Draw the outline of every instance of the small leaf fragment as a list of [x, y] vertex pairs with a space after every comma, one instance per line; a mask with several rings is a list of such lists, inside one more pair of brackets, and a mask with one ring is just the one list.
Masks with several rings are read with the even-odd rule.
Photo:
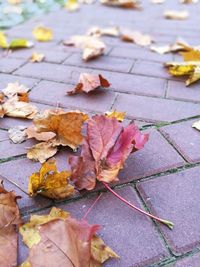
[[15, 126], [17, 127], [10, 128], [8, 131], [9, 138], [11, 139], [13, 143], [18, 144], [24, 142], [27, 138], [27, 136], [25, 132], [26, 126]]
[[41, 26], [37, 26], [39, 27], [34, 28], [33, 33], [33, 35], [37, 41], [46, 42], [51, 41], [53, 38], [53, 33], [51, 29], [49, 28], [48, 28]]
[[200, 131], [200, 120], [195, 122], [192, 124], [192, 127], [195, 128]]
[[53, 146], [52, 142], [50, 141], [48, 142], [43, 142], [39, 143], [28, 149], [27, 155], [27, 159], [28, 158], [32, 160], [39, 161], [40, 163], [44, 163], [45, 161], [51, 157], [52, 157], [56, 154], [58, 150], [56, 146]]
[[0, 30], [0, 47], [4, 49], [8, 48], [9, 46], [7, 39], [4, 33], [5, 32], [1, 32]]
[[150, 45], [153, 41], [153, 39], [150, 35], [144, 34], [138, 31], [132, 31], [128, 29], [122, 29], [120, 32], [120, 36], [122, 41], [137, 43], [135, 44], [142, 46], [146, 46]]
[[117, 27], [99, 28], [101, 27], [92, 27], [87, 31], [87, 35], [92, 36], [100, 37], [101, 36], [105, 36], [118, 37], [119, 35], [119, 28]]
[[42, 62], [43, 61], [45, 57], [44, 54], [34, 52], [31, 57], [30, 60], [30, 61], [34, 63], [35, 62]]
[[111, 118], [115, 118], [120, 122], [122, 122], [123, 121], [126, 114], [126, 112], [119, 112], [115, 110], [111, 111], [108, 111], [105, 113], [107, 117]]
[[66, 2], [64, 7], [69, 11], [72, 11], [70, 12], [78, 10], [80, 8], [79, 3], [77, 0], [67, 0], [67, 2]]
[[100, 0], [101, 3], [105, 5], [119, 7], [130, 9], [134, 8], [136, 9], [140, 9], [140, 1], [136, 0]]
[[53, 132], [43, 132], [39, 133], [35, 130], [37, 130], [35, 126], [34, 125], [30, 125], [25, 131], [26, 134], [28, 139], [33, 138], [34, 138], [39, 141], [48, 141], [54, 138], [57, 135]]
[[180, 20], [184, 20], [188, 18], [189, 16], [189, 15], [188, 11], [184, 10], [185, 11], [168, 10], [164, 12], [164, 17], [167, 19]]

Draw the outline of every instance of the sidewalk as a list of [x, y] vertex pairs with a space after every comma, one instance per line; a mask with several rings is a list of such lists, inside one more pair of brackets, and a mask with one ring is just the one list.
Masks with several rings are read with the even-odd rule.
[[[91, 113], [101, 113], [115, 108], [119, 111], [126, 111], [126, 117], [125, 124], [135, 120], [137, 125], [143, 130], [150, 133], [150, 139], [144, 149], [133, 154], [128, 160], [124, 168], [120, 173], [120, 180], [114, 189], [131, 202], [160, 216], [174, 222], [175, 226], [172, 231], [133, 211], [115, 198], [109, 193], [105, 192], [88, 217], [89, 223], [97, 223], [102, 225], [100, 233], [104, 240], [121, 257], [119, 261], [111, 260], [104, 266], [121, 267], [144, 267], [156, 266], [179, 267], [200, 267], [200, 205], [199, 201], [200, 189], [200, 133], [191, 127], [193, 122], [198, 120], [200, 113], [200, 83], [198, 82], [188, 88], [185, 86], [184, 79], [172, 77], [164, 67], [163, 63], [174, 59], [179, 60], [179, 56], [171, 54], [160, 55], [151, 51], [147, 48], [142, 48], [131, 43], [122, 42], [118, 38], [102, 37], [107, 46], [106, 55], [84, 64], [81, 58], [80, 50], [63, 46], [61, 42], [76, 34], [84, 34], [92, 26], [107, 26], [111, 25], [122, 26], [141, 31], [152, 35], [158, 44], [168, 44], [176, 40], [177, 35], [193, 45], [200, 45], [200, 4], [183, 5], [174, 0], [168, 1], [162, 5], [154, 5], [145, 0], [142, 11], [121, 9], [103, 6], [98, 3], [91, 5], [82, 5], [79, 11], [74, 13], [69, 13], [64, 10], [53, 12], [39, 19], [29, 21], [22, 25], [17, 26], [7, 31], [8, 36], [32, 39], [32, 29], [39, 24], [52, 28], [54, 32], [54, 40], [46, 43], [37, 43], [33, 49], [26, 49], [17, 51], [0, 59], [0, 85], [2, 90], [10, 82], [18, 81], [32, 88], [30, 98], [41, 110], [53, 108], [57, 106], [67, 109], [78, 109]], [[50, 206], [56, 206], [68, 211], [77, 218], [82, 217], [97, 195], [97, 191], [80, 194], [72, 199], [61, 202], [55, 202], [43, 197], [28, 198], [27, 191], [28, 179], [31, 174], [40, 168], [40, 164], [26, 159], [26, 148], [33, 145], [34, 141], [27, 141], [21, 144], [13, 144], [8, 140], [0, 142], [0, 173], [4, 178], [4, 186], [9, 190], [15, 190], [22, 198], [19, 202], [23, 218], [27, 219], [31, 213], [48, 213]], [[111, 82], [111, 89], [105, 92], [101, 91], [89, 95], [79, 94], [72, 97], [66, 95], [66, 91], [78, 82], [79, 75], [83, 72], [94, 72], [102, 75]], [[5, 117], [0, 122], [0, 140], [7, 139], [7, 129], [17, 125], [29, 125], [31, 121]], [[189, 19], [183, 21], [169, 20], [164, 19], [162, 15], [166, 9], [187, 9], [190, 13]], [[66, 169], [67, 156], [71, 153], [69, 149], [62, 149], [56, 156], [57, 163], [59, 170]], [[28, 61], [33, 51], [42, 52], [46, 57], [45, 62], [35, 64]], [[19, 265], [27, 256], [27, 252], [20, 240], [19, 257]]]

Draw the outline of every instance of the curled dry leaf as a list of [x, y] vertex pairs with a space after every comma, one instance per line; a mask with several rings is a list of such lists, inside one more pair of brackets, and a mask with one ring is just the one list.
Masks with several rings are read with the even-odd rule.
[[100, 0], [101, 3], [105, 5], [118, 7], [127, 8], [133, 8], [140, 9], [140, 1], [136, 0]]
[[64, 45], [73, 46], [80, 48], [83, 52], [82, 58], [86, 61], [93, 59], [100, 56], [100, 55], [104, 54], [104, 53], [106, 46], [103, 41], [102, 41], [98, 38], [97, 37], [80, 35], [75, 35], [70, 38], [70, 40], [64, 42]]
[[18, 144], [24, 142], [27, 138], [26, 131], [25, 133], [26, 126], [17, 126], [12, 128], [11, 127], [8, 131], [8, 133], [10, 140], [12, 140], [13, 143]]
[[123, 41], [136, 43], [138, 45], [142, 46], [146, 46], [150, 45], [153, 41], [152, 37], [149, 35], [143, 34], [138, 31], [133, 31], [126, 29], [124, 29], [120, 31], [120, 36]]
[[195, 128], [200, 131], [200, 120], [195, 122], [194, 122], [192, 126], [194, 128]]
[[16, 95], [25, 93], [29, 93], [28, 92], [30, 89], [27, 87], [21, 84], [18, 83], [20, 82], [16, 82], [14, 83], [8, 83], [7, 87], [1, 91], [3, 92], [3, 93], [6, 97], [11, 98]]
[[117, 27], [113, 27], [103, 28], [97, 27], [93, 26], [95, 27], [90, 28], [87, 33], [87, 35], [91, 36], [95, 36], [99, 37], [102, 36], [106, 35], [104, 36], [118, 37], [119, 35], [119, 28]]
[[111, 111], [108, 111], [105, 113], [107, 117], [111, 118], [115, 118], [120, 122], [122, 122], [123, 121], [126, 114], [126, 112], [119, 112], [115, 110]]
[[55, 159], [51, 159], [49, 160], [43, 164], [39, 171], [39, 172], [34, 173], [30, 176], [28, 190], [29, 195], [32, 196], [39, 194], [43, 195], [49, 198], [56, 199], [63, 199], [70, 196], [74, 193], [74, 188], [73, 186], [69, 184], [69, 177], [71, 173], [67, 171], [58, 172], [57, 169]]
[[68, 95], [73, 95], [77, 93], [85, 92], [88, 93], [100, 87], [102, 87], [106, 88], [110, 86], [110, 83], [101, 75], [96, 75], [88, 73], [81, 73], [80, 75], [78, 84], [75, 86], [73, 90], [67, 92]]
[[[24, 242], [28, 245], [30, 249], [28, 258], [26, 262], [30, 265], [23, 265], [32, 267], [41, 266], [45, 267], [49, 266], [53, 267], [62, 266], [92, 267], [101, 266], [103, 262], [112, 257], [114, 258], [118, 258], [117, 254], [104, 244], [103, 240], [96, 236], [96, 232], [99, 228], [99, 225], [90, 225], [85, 221], [78, 221], [75, 219], [71, 218], [70, 214], [56, 208], [52, 208], [54, 215], [51, 215], [52, 211], [51, 211], [49, 216], [44, 215], [42, 216], [32, 216], [29, 223], [23, 225], [20, 229], [20, 233], [22, 234]], [[30, 238], [32, 242], [29, 241]]]
[[43, 132], [39, 133], [35, 130], [37, 130], [35, 126], [34, 125], [30, 125], [26, 130], [25, 128], [25, 132], [26, 134], [28, 139], [33, 138], [34, 138], [39, 141], [48, 141], [54, 138], [57, 135], [53, 132]]
[[33, 31], [33, 35], [37, 41], [45, 42], [50, 41], [53, 39], [53, 33], [51, 29], [49, 28], [48, 28], [41, 26], [37, 26], [39, 27], [35, 27]]
[[40, 163], [44, 163], [48, 158], [52, 157], [56, 154], [58, 150], [56, 146], [53, 146], [51, 140], [47, 142], [43, 142], [39, 143], [28, 149], [27, 155], [27, 159], [28, 158], [32, 160], [39, 161]]
[[20, 216], [19, 209], [17, 205], [17, 197], [14, 192], [7, 192], [3, 187], [2, 183], [0, 183], [0, 266], [5, 267], [17, 266], [17, 248], [18, 238], [17, 236], [18, 228], [21, 222]]
[[32, 62], [39, 62], [43, 61], [45, 57], [44, 54], [39, 53], [35, 52], [34, 52], [31, 57], [30, 60]]
[[63, 146], [68, 146], [75, 150], [81, 143], [83, 139], [81, 132], [81, 128], [84, 122], [88, 119], [88, 115], [79, 111], [70, 111], [66, 112], [62, 110], [46, 110], [45, 112], [36, 118], [35, 118], [33, 122], [35, 126], [38, 133], [49, 132], [53, 132], [56, 134], [56, 138], [52, 141], [54, 146], [62, 145]]
[[103, 115], [96, 115], [87, 121], [87, 133], [82, 148], [80, 157], [74, 156], [69, 157], [69, 162], [72, 172], [71, 179], [75, 184], [78, 189], [86, 189], [90, 190], [94, 188], [97, 180], [109, 183], [118, 180], [117, 176], [125, 161], [131, 152], [141, 149], [148, 140], [148, 135], [140, 133], [139, 129], [133, 124], [131, 124], [125, 128], [118, 122], [116, 118], [109, 118]]
[[168, 10], [164, 12], [164, 17], [167, 19], [182, 20], [184, 20], [188, 18], [189, 16], [189, 15], [188, 11], [184, 10], [185, 11]]
[[66, 5], [65, 3], [65, 8], [69, 11], [75, 11], [79, 9], [80, 7], [79, 2], [76, 0], [67, 0]]

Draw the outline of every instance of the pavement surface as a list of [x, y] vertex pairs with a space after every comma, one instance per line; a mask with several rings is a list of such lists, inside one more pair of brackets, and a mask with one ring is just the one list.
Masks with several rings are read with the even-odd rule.
[[[193, 45], [200, 45], [200, 4], [181, 4], [174, 0], [167, 0], [165, 4], [159, 5], [152, 4], [145, 0], [142, 11], [123, 9], [103, 6], [99, 3], [92, 5], [83, 5], [79, 11], [74, 13], [69, 13], [64, 10], [57, 11], [17, 26], [7, 31], [9, 37], [24, 37], [32, 40], [32, 29], [36, 26], [41, 24], [52, 28], [54, 32], [54, 38], [52, 42], [42, 43], [36, 43], [34, 49], [26, 49], [17, 51], [5, 56], [5, 52], [1, 52], [2, 57], [0, 61], [0, 85], [2, 90], [9, 82], [18, 81], [32, 88], [29, 99], [42, 110], [57, 106], [68, 109], [78, 109], [92, 113], [100, 113], [115, 108], [120, 111], [126, 111], [126, 118], [125, 123], [130, 123], [133, 119], [141, 129], [150, 134], [150, 138], [144, 149], [131, 155], [119, 176], [120, 180], [115, 186], [116, 191], [130, 201], [145, 209], [150, 211], [157, 215], [174, 222], [175, 226], [173, 231], [130, 209], [109, 193], [105, 192], [88, 217], [89, 223], [97, 223], [102, 225], [100, 234], [108, 245], [114, 249], [121, 257], [118, 261], [114, 260], [108, 261], [104, 266], [121, 267], [161, 266], [176, 267], [200, 267], [200, 206], [199, 202], [200, 188], [200, 133], [191, 127], [194, 121], [198, 120], [200, 116], [200, 83], [196, 83], [189, 88], [185, 86], [184, 79], [172, 77], [163, 66], [164, 61], [180, 60], [179, 56], [172, 54], [160, 55], [130, 43], [124, 43], [117, 38], [102, 37], [107, 45], [106, 55], [85, 64], [81, 58], [81, 53], [79, 49], [63, 46], [62, 41], [75, 34], [84, 34], [92, 26], [108, 26], [113, 25], [126, 27], [144, 32], [152, 35], [157, 44], [168, 44], [174, 42], [178, 36], [183, 38]], [[31, 121], [4, 117], [0, 122], [0, 174], [3, 178], [6, 189], [15, 191], [23, 197], [19, 202], [22, 215], [25, 220], [33, 213], [46, 214], [51, 206], [56, 206], [71, 212], [77, 218], [81, 218], [103, 188], [99, 187], [94, 191], [89, 193], [83, 192], [73, 198], [60, 202], [41, 197], [29, 198], [27, 191], [28, 179], [31, 174], [39, 169], [40, 163], [30, 161], [26, 157], [26, 149], [34, 144], [34, 141], [27, 141], [21, 144], [14, 144], [9, 141], [7, 131], [11, 127], [18, 125], [29, 125]], [[66, 96], [66, 91], [76, 84], [81, 72], [91, 72], [103, 74], [112, 84], [109, 91], [100, 90], [88, 95]], [[184, 21], [163, 19], [163, 12], [167, 9], [183, 10], [187, 9], [190, 13], [190, 17]], [[67, 149], [61, 149], [56, 157], [59, 170], [66, 169], [67, 158], [72, 152]], [[45, 53], [45, 62], [39, 63], [30, 63], [29, 58], [34, 51]], [[19, 265], [27, 256], [27, 250], [19, 240]]]

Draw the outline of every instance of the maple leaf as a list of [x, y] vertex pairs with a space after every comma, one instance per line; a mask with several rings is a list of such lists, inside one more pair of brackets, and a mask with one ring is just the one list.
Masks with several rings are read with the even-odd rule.
[[66, 112], [62, 110], [46, 110], [45, 112], [33, 120], [33, 122], [35, 126], [38, 133], [49, 132], [53, 132], [57, 135], [56, 136], [52, 142], [54, 146], [62, 145], [63, 146], [68, 146], [72, 148], [74, 151], [80, 145], [83, 139], [81, 132], [81, 128], [84, 122], [88, 119], [88, 115], [79, 111], [68, 111]]
[[125, 128], [118, 122], [116, 118], [110, 118], [103, 115], [96, 115], [87, 121], [87, 134], [82, 147], [81, 156], [79, 157], [73, 156], [69, 158], [69, 162], [72, 172], [71, 178], [79, 190], [84, 188], [90, 190], [95, 187], [95, 178], [100, 181], [108, 182], [109, 183], [118, 180], [117, 176], [125, 161], [131, 152], [141, 149], [148, 140], [148, 135], [140, 133], [139, 129], [133, 124], [131, 124]]
[[134, 0], [101, 0], [101, 3], [105, 5], [118, 7], [127, 8], [134, 8], [139, 9], [140, 7], [140, 1]]
[[91, 27], [87, 32], [87, 35], [91, 36], [95, 36], [98, 37], [102, 36], [106, 35], [104, 36], [118, 37], [120, 32], [119, 33], [119, 29], [118, 27], [114, 27], [102, 28], [94, 26], [95, 27]]
[[50, 41], [53, 39], [53, 33], [51, 29], [49, 28], [47, 28], [42, 26], [39, 26], [35, 27], [32, 33], [33, 33], [33, 35], [37, 41], [45, 42]]
[[30, 60], [32, 62], [40, 62], [44, 60], [45, 56], [44, 54], [40, 53], [38, 53], [34, 52], [31, 57]]
[[7, 192], [3, 187], [2, 183], [0, 183], [0, 266], [4, 267], [17, 266], [17, 245], [18, 239], [17, 234], [18, 228], [21, 222], [20, 216], [19, 209], [17, 205], [17, 199], [20, 198], [16, 196], [14, 192]]
[[28, 189], [28, 194], [29, 192], [30, 196], [34, 196], [39, 193], [40, 194], [53, 199], [62, 199], [71, 196], [74, 192], [74, 188], [71, 184], [70, 186], [68, 179], [71, 173], [67, 171], [58, 172], [57, 169], [55, 159], [50, 159], [42, 165], [39, 171], [40, 172], [33, 173], [30, 177]]
[[128, 42], [132, 42], [137, 44], [138, 45], [142, 46], [146, 46], [150, 45], [153, 41], [152, 37], [150, 35], [142, 34], [141, 32], [137, 31], [133, 31], [126, 29], [122, 29], [120, 32], [120, 36], [121, 40]]
[[25, 128], [25, 132], [26, 134], [28, 139], [33, 138], [34, 138], [39, 141], [48, 141], [54, 138], [57, 135], [53, 132], [43, 132], [39, 133], [35, 130], [37, 130], [35, 126], [34, 125], [30, 125], [26, 130]]
[[[103, 240], [96, 236], [96, 232], [99, 228], [99, 225], [91, 225], [84, 221], [78, 221], [70, 216], [69, 213], [65, 213], [61, 210], [54, 208], [54, 212], [58, 210], [56, 213], [61, 213], [61, 215], [47, 217], [46, 215], [35, 218], [31, 217], [30, 223], [26, 224], [20, 228], [20, 232], [22, 235], [25, 242], [30, 248], [29, 256], [26, 262], [31, 265], [24, 265], [34, 267], [41, 265], [45, 267], [50, 266], [54, 267], [63, 266], [92, 267], [99, 266], [110, 257], [118, 258], [117, 254], [104, 244]], [[28, 237], [29, 236], [33, 242], [30, 244]], [[35, 234], [37, 238], [33, 238]]]
[[108, 117], [111, 118], [115, 118], [120, 122], [122, 122], [124, 119], [126, 112], [119, 112], [115, 110], [111, 111], [108, 111], [104, 114]]
[[81, 73], [79, 78], [79, 82], [78, 83], [73, 90], [67, 92], [68, 95], [72, 95], [77, 93], [84, 92], [88, 93], [96, 89], [97, 88], [102, 87], [106, 88], [110, 86], [110, 84], [104, 77], [99, 74], [100, 75], [95, 75], [88, 73]]
[[83, 53], [82, 58], [83, 60], [88, 61], [97, 57], [104, 54], [104, 53], [106, 46], [103, 41], [102, 42], [99, 38], [91, 36], [80, 35], [77, 35], [73, 36], [68, 40], [64, 42], [64, 45], [70, 46], [74, 46], [79, 48], [82, 49]]
[[18, 144], [24, 142], [27, 138], [26, 131], [25, 133], [26, 126], [15, 126], [17, 127], [10, 128], [8, 131], [9, 137], [12, 141], [13, 143]]
[[168, 10], [164, 12], [164, 17], [167, 19], [182, 20], [184, 20], [188, 18], [189, 16], [189, 15], [188, 11], [184, 10], [185, 11]]
[[200, 120], [195, 122], [192, 124], [192, 127], [195, 128], [200, 131]]

